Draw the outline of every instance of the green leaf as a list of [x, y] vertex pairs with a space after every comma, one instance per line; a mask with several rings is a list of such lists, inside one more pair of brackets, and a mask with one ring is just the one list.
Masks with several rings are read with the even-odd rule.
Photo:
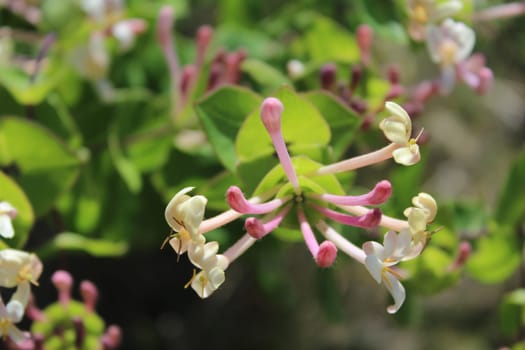
[[56, 85], [63, 75], [61, 72], [51, 72], [45, 75], [40, 73], [35, 82], [31, 82], [29, 76], [24, 72], [10, 68], [0, 67], [0, 84], [4, 86], [21, 105], [35, 105], [40, 103]]
[[354, 37], [351, 33], [331, 19], [320, 16], [316, 16], [309, 29], [302, 39], [302, 44], [305, 50], [310, 56], [313, 61], [325, 63], [328, 61], [336, 61], [344, 63], [351, 63], [356, 61], [359, 57], [359, 51]]
[[15, 233], [14, 237], [10, 239], [4, 239], [7, 245], [14, 248], [22, 248], [28, 237], [29, 232], [34, 222], [34, 214], [30, 203], [22, 189], [9, 177], [0, 171], [0, 201], [6, 201], [16, 208], [18, 214], [12, 222]]
[[273, 67], [266, 63], [260, 60], [256, 59], [247, 59], [243, 61], [243, 62], [241, 67], [242, 71], [249, 75], [256, 83], [266, 90], [273, 90], [284, 84], [290, 84], [288, 78], [279, 71]]
[[513, 229], [507, 226], [499, 226], [493, 223], [489, 228], [489, 235], [479, 239], [473, 253], [467, 261], [466, 265], [466, 269], [471, 277], [481, 282], [488, 283], [499, 283], [509, 278], [516, 270], [519, 266], [521, 261], [521, 248], [517, 238], [513, 233]]
[[322, 115], [329, 125], [331, 133], [331, 142], [333, 153], [333, 158], [337, 160], [342, 156], [354, 138], [361, 124], [361, 119], [352, 111], [340, 101], [332, 95], [323, 91], [316, 91], [305, 94], [305, 97], [318, 108]]
[[[330, 128], [319, 112], [312, 104], [294, 92], [290, 88], [284, 87], [275, 92], [274, 96], [280, 99], [284, 106], [281, 123], [283, 135], [291, 156], [298, 155], [305, 155], [316, 161], [326, 161], [327, 148], [330, 138]], [[250, 114], [241, 127], [238, 134], [235, 146], [238, 158], [241, 163], [239, 175], [248, 184], [258, 183], [268, 170], [279, 162], [273, 157], [274, 149], [271, 139], [260, 119], [260, 112], [257, 110]]]
[[109, 153], [118, 172], [126, 184], [128, 188], [132, 193], [136, 193], [140, 192], [142, 185], [142, 181], [141, 174], [130, 160], [126, 158], [121, 149], [120, 143], [117, 132], [115, 127], [112, 127], [108, 135], [108, 147]]
[[518, 289], [509, 293], [504, 296], [499, 308], [499, 319], [501, 328], [505, 334], [509, 337], [515, 336], [522, 328], [525, 324], [525, 289]]
[[243, 88], [231, 86], [227, 86], [219, 89], [208, 95], [198, 102], [196, 108], [203, 127], [219, 159], [227, 169], [234, 173], [237, 161], [235, 151], [235, 139], [240, 128], [247, 115], [259, 106], [261, 102], [261, 98], [249, 90]]
[[454, 257], [441, 249], [432, 245], [428, 245], [421, 255], [416, 259], [403, 263], [402, 267], [407, 269], [411, 277], [406, 284], [410, 289], [422, 294], [433, 294], [449, 287], [457, 282], [460, 276], [459, 271], [455, 272], [451, 272], [447, 269], [451, 266]]
[[19, 174], [15, 179], [23, 189], [31, 202], [37, 216], [41, 216], [49, 210], [62, 193], [70, 188], [78, 174], [80, 162], [79, 158], [69, 150], [64, 143], [48, 130], [28, 120], [14, 117], [3, 117], [0, 121], [0, 166], [11, 166], [18, 170]]
[[85, 252], [95, 257], [115, 257], [124, 255], [128, 249], [127, 243], [123, 241], [117, 242], [100, 239], [87, 238], [80, 234], [68, 232], [64, 232], [55, 236], [51, 242], [42, 248], [38, 253], [39, 256], [43, 257], [52, 255], [61, 250]]
[[511, 168], [505, 184], [503, 187], [496, 210], [495, 219], [500, 223], [514, 226], [520, 223], [524, 222], [525, 214], [525, 151], [522, 151], [521, 153], [514, 163]]

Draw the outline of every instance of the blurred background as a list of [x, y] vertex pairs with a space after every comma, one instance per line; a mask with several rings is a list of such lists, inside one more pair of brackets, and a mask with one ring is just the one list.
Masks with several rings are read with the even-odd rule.
[[[353, 179], [355, 189], [368, 188], [381, 178], [414, 179], [403, 199], [423, 191], [433, 194], [441, 209], [435, 225], [445, 229], [435, 235], [436, 247], [443, 249], [446, 266], [454, 259], [460, 240], [472, 243], [472, 263], [450, 275], [419, 264], [413, 282], [407, 282], [407, 302], [395, 316], [385, 313], [391, 298], [361, 266], [342, 254], [331, 269], [321, 270], [312, 261], [302, 242], [288, 242], [271, 236], [259, 242], [228, 269], [226, 283], [208, 299], [202, 300], [190, 289], [183, 288], [193, 273], [188, 258], [160, 245], [170, 232], [163, 215], [166, 203], [180, 189], [191, 184], [199, 194], [211, 194], [207, 217], [227, 208], [223, 196], [231, 178], [205, 140], [194, 107], [210, 94], [211, 62], [220, 54], [240, 53], [245, 60], [231, 83], [267, 96], [284, 82], [301, 92], [321, 89], [320, 71], [327, 62], [337, 65], [336, 80], [347, 83], [360, 58], [355, 37], [359, 25], [366, 24], [373, 30], [372, 61], [365, 74], [386, 84], [390, 68], [395, 66], [402, 84], [407, 87], [439, 77], [439, 66], [431, 61], [425, 44], [412, 41], [407, 32], [408, 18], [405, 1], [251, 1], [229, 0], [113, 1], [100, 20], [95, 10], [96, 1], [52, 0], [0, 1], [0, 131], [0, 136], [24, 150], [19, 163], [0, 155], [1, 170], [19, 184], [33, 206], [35, 218], [17, 228], [16, 247], [36, 253], [45, 264], [39, 287], [33, 289], [37, 304], [43, 306], [57, 300], [50, 277], [58, 268], [71, 272], [75, 280], [74, 296], [81, 279], [92, 280], [99, 288], [98, 314], [109, 324], [119, 324], [123, 333], [122, 349], [380, 349], [496, 349], [523, 341], [522, 302], [513, 302], [510, 313], [502, 312], [507, 295], [525, 285], [525, 272], [522, 265], [523, 218], [520, 211], [508, 226], [499, 219], [525, 202], [522, 153], [525, 136], [525, 33], [522, 16], [474, 21], [476, 12], [506, 3], [502, 1], [464, 1], [464, 11], [457, 15], [477, 32], [474, 51], [482, 54], [495, 77], [490, 89], [481, 96], [464, 84], [457, 84], [449, 94], [432, 96], [414, 120], [417, 130], [424, 128], [428, 140], [422, 147], [424, 160], [414, 173], [388, 165], [360, 171]], [[182, 66], [197, 62], [199, 41], [196, 37], [201, 25], [210, 25], [214, 33], [204, 58], [208, 77], [200, 76], [184, 108], [174, 112], [174, 89], [157, 30], [158, 13], [165, 5], [174, 9], [173, 50]], [[375, 127], [361, 131], [345, 153], [350, 156], [361, 154], [381, 143]], [[208, 235], [226, 248], [243, 234], [243, 223], [238, 221]], [[53, 140], [33, 139], [14, 120], [24, 119], [45, 129]], [[114, 28], [117, 22], [138, 18], [124, 34]], [[290, 72], [289, 61], [295, 59], [304, 65], [299, 77]], [[374, 91], [371, 87], [365, 99], [372, 104]], [[404, 207], [395, 209], [395, 200], [390, 209], [399, 216]], [[25, 319], [20, 328], [27, 330], [31, 322]]]

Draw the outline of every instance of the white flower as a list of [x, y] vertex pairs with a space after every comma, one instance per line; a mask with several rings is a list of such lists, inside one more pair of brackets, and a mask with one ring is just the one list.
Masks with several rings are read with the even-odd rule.
[[385, 104], [386, 109], [393, 114], [380, 122], [379, 127], [383, 132], [386, 138], [400, 147], [392, 152], [392, 156], [397, 163], [404, 165], [412, 165], [418, 162], [420, 159], [419, 147], [415, 139], [411, 138], [412, 130], [412, 125], [411, 120], [407, 112], [398, 104], [387, 100]]
[[365, 261], [365, 266], [377, 283], [383, 283], [394, 299], [394, 305], [389, 306], [387, 310], [390, 314], [397, 312], [405, 300], [405, 289], [399, 280], [401, 277], [398, 271], [393, 268], [398, 262], [416, 257], [421, 251], [414, 251], [411, 244], [412, 240], [412, 234], [407, 230], [402, 230], [398, 235], [393, 231], [387, 232], [384, 237], [384, 241], [383, 245], [373, 241], [363, 243], [363, 250], [366, 254]]
[[433, 221], [437, 213], [437, 204], [433, 197], [426, 193], [419, 193], [418, 196], [413, 197], [412, 202], [414, 207], [405, 208], [404, 215], [408, 218], [409, 229], [412, 235], [415, 245], [421, 244], [424, 246], [428, 240], [427, 225]]
[[190, 234], [191, 239], [195, 240], [199, 235], [198, 230], [204, 216], [205, 208], [207, 201], [206, 197], [199, 195], [192, 197], [186, 194], [191, 191], [194, 187], [186, 187], [177, 193], [168, 204], [165, 211], [165, 217], [168, 224], [176, 233], [185, 230]]
[[42, 272], [42, 263], [36, 255], [23, 251], [12, 249], [4, 249], [0, 251], [0, 286], [3, 287], [12, 288], [27, 280], [35, 285]]
[[443, 65], [450, 65], [455, 64], [464, 60], [470, 55], [475, 43], [475, 35], [474, 31], [462, 22], [456, 22], [451, 19], [447, 19], [439, 26], [429, 26], [427, 29], [427, 44], [428, 50], [432, 59], [435, 63], [439, 63]]
[[192, 241], [189, 245], [188, 252], [188, 256], [191, 262], [198, 268], [203, 269], [191, 279], [191, 286], [201, 298], [205, 298], [212, 294], [225, 280], [225, 275], [224, 270], [228, 267], [229, 263], [228, 259], [223, 255], [217, 254], [219, 247], [218, 242], [212, 242], [204, 243], [204, 237], [201, 236], [202, 240], [199, 242]]
[[12, 225], [12, 221], [17, 215], [17, 210], [9, 202], [3, 201], [0, 204], [0, 236], [7, 238], [12, 238], [14, 235], [14, 230]]
[[467, 59], [471, 53], [475, 43], [475, 35], [474, 31], [463, 23], [454, 21], [451, 19], [447, 19], [439, 26], [429, 26], [427, 29], [427, 45], [429, 53], [433, 61], [441, 65], [441, 75], [440, 88], [441, 92], [446, 94], [451, 91], [454, 86], [456, 79], [456, 73], [455, 66], [459, 63]]
[[20, 284], [8, 303], [6, 306], [0, 296], [0, 337], [9, 337], [13, 342], [18, 343], [22, 342], [26, 338], [22, 331], [14, 325], [22, 320], [29, 299], [30, 289], [29, 282], [26, 281]]
[[413, 39], [418, 40], [423, 40], [425, 36], [425, 27], [427, 24], [436, 23], [448, 17], [461, 10], [463, 4], [458, 0], [451, 0], [444, 2], [442, 1], [438, 3], [434, 0], [407, 0], [408, 13], [410, 18], [409, 28], [409, 32]]

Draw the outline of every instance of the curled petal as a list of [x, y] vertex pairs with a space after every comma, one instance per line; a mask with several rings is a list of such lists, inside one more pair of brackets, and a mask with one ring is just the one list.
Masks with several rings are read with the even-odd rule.
[[208, 277], [205, 271], [202, 271], [193, 277], [191, 284], [192, 289], [203, 299], [208, 297], [217, 289], [209, 282]]
[[203, 196], [200, 195], [191, 197], [186, 194], [191, 191], [194, 187], [186, 187], [180, 191], [171, 199], [166, 208], [165, 213], [165, 218], [170, 227], [176, 232], [186, 229], [193, 239], [198, 235], [198, 228], [204, 216], [205, 207], [207, 203], [207, 199]]
[[407, 217], [410, 230], [413, 234], [424, 231], [426, 230], [428, 214], [425, 210], [418, 208], [411, 207], [406, 209], [404, 213]]
[[405, 289], [399, 280], [390, 272], [386, 271], [384, 274], [384, 278], [383, 282], [388, 290], [392, 296], [394, 300], [394, 304], [387, 307], [387, 313], [393, 314], [397, 312], [404, 302], [406, 295]]
[[412, 199], [412, 203], [413, 203], [415, 207], [423, 209], [427, 211], [427, 216], [428, 214], [427, 220], [428, 224], [434, 220], [437, 213], [437, 204], [433, 197], [426, 193], [422, 192]]
[[415, 143], [411, 143], [406, 147], [402, 147], [397, 149], [392, 152], [393, 157], [396, 163], [407, 166], [413, 165], [419, 162], [420, 158], [419, 146]]

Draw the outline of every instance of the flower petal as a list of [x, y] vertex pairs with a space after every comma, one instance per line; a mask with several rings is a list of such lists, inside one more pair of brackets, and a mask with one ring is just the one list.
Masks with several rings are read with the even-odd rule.
[[14, 235], [14, 229], [12, 225], [11, 218], [6, 214], [2, 214], [4, 215], [0, 215], [0, 236], [1, 236], [5, 238], [12, 238]]
[[407, 166], [416, 164], [420, 159], [419, 148], [417, 144], [412, 144], [407, 147], [402, 147], [394, 150], [392, 154], [395, 161], [399, 164]]
[[365, 266], [371, 275], [377, 283], [381, 283], [381, 278], [383, 267], [384, 267], [382, 261], [381, 261], [374, 255], [368, 255], [365, 259]]
[[399, 280], [392, 274], [389, 271], [384, 274], [385, 279], [384, 284], [392, 296], [394, 300], [394, 305], [387, 306], [387, 313], [393, 314], [397, 312], [403, 303], [405, 299], [406, 295], [405, 290], [403, 286]]

